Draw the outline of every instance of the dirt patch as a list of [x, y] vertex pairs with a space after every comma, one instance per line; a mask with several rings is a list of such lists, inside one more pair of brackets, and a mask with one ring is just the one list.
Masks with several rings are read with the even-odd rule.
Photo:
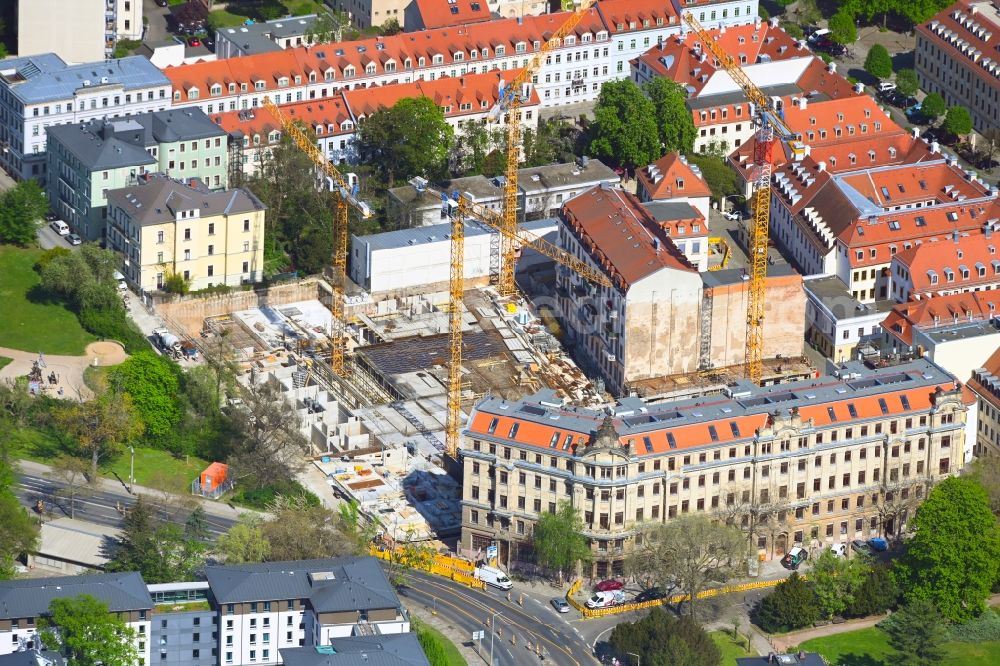
[[120, 364], [125, 361], [128, 357], [122, 345], [116, 342], [110, 341], [99, 341], [90, 344], [86, 347], [85, 356], [92, 360], [89, 362], [94, 363], [93, 359], [96, 359], [96, 365], [101, 366], [111, 366]]

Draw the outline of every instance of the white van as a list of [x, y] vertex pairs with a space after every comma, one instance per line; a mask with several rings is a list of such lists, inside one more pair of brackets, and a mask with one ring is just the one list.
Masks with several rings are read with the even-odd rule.
[[55, 220], [49, 224], [51, 229], [61, 236], [67, 236], [70, 232], [70, 228], [64, 221], [60, 220]]
[[484, 566], [480, 566], [475, 569], [474, 576], [477, 579], [487, 584], [503, 590], [510, 590], [512, 587], [512, 583], [503, 571], [494, 567]]
[[586, 607], [594, 609], [610, 607], [624, 602], [624, 593], [620, 590], [613, 591], [597, 592], [585, 602]]

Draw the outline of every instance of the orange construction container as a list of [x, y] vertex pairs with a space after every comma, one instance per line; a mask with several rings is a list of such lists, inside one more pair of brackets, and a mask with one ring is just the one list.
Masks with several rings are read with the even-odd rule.
[[213, 462], [201, 473], [199, 479], [202, 492], [208, 492], [213, 491], [224, 483], [227, 479], [228, 465], [218, 462]]

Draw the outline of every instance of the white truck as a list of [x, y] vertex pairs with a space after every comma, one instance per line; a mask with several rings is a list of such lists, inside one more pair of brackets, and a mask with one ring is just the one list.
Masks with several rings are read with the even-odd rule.
[[175, 357], [179, 357], [181, 353], [181, 344], [179, 338], [171, 333], [165, 328], [161, 327], [153, 330], [156, 342], [160, 349], [166, 354]]
[[474, 577], [484, 583], [498, 588], [504, 590], [510, 590], [513, 584], [503, 571], [494, 567], [484, 566], [478, 566], [474, 572]]
[[614, 606], [624, 602], [624, 594], [622, 590], [597, 592], [586, 601], [587, 608], [596, 609]]

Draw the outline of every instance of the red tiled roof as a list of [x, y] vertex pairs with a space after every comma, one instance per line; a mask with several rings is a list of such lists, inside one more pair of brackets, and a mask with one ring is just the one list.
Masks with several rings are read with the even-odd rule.
[[[637, 173], [637, 179], [653, 200], [680, 198], [709, 197], [712, 193], [700, 173], [695, 173], [690, 164], [677, 151], [665, 155], [651, 165], [639, 169]], [[651, 167], [655, 168], [659, 178], [651, 175]]]
[[[353, 121], [342, 94], [333, 97], [281, 106], [281, 110], [293, 121], [301, 121], [316, 133], [317, 137], [354, 132], [353, 124], [349, 129], [342, 129], [343, 122]], [[248, 111], [235, 111], [212, 114], [211, 119], [228, 133], [239, 131], [249, 137], [256, 135], [267, 136], [272, 131], [281, 129], [280, 124], [266, 109], [257, 108]]]
[[[971, 8], [975, 5], [982, 4], [981, 0], [977, 2], [962, 0], [941, 11], [928, 21], [917, 26], [915, 30], [931, 44], [939, 48], [943, 61], [954, 61], [963, 65], [986, 84], [987, 88], [1000, 88], [1000, 70], [996, 66], [1000, 60], [1000, 25], [990, 20], [988, 13], [992, 8], [973, 14]], [[971, 49], [971, 54], [961, 50], [963, 45]]]
[[593, 257], [613, 278], [617, 277], [623, 289], [664, 268], [689, 272], [696, 271], [633, 194], [618, 189], [597, 186], [564, 203], [562, 215], [568, 227], [578, 235]]
[[415, 5], [425, 29], [433, 29], [491, 20], [491, 14], [486, 0], [414, 0]]
[[[931, 293], [948, 290], [967, 289], [1000, 281], [1000, 255], [997, 250], [1000, 239], [986, 238], [982, 232], [959, 235], [956, 243], [948, 233], [935, 242], [926, 242], [898, 253], [893, 258], [893, 262], [908, 269], [912, 285], [911, 300], [925, 292]], [[953, 273], [953, 281], [947, 281], [945, 268]], [[962, 266], [968, 269], [968, 278], [962, 278]], [[931, 282], [931, 272], [937, 277], [936, 285]], [[985, 273], [984, 277], [979, 277], [979, 266]]]
[[679, 22], [679, 18], [672, 3], [668, 3], [661, 0], [603, 0], [595, 5], [600, 13], [610, 34], [626, 32], [656, 26], [658, 20], [664, 25], [671, 25]]
[[932, 329], [936, 327], [953, 325], [965, 321], [982, 321], [994, 316], [1000, 306], [1000, 291], [991, 291], [966, 292], [922, 299], [899, 304], [894, 307], [882, 324], [883, 329], [907, 345], [913, 345], [913, 328]]

